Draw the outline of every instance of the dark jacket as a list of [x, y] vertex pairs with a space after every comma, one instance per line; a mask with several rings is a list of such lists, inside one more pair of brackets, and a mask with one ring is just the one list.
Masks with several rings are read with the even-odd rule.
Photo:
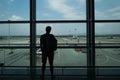
[[57, 48], [57, 41], [55, 37], [53, 36], [55, 35], [49, 34], [43, 34], [42, 36], [41, 34], [40, 41], [40, 46], [42, 51], [55, 51]]

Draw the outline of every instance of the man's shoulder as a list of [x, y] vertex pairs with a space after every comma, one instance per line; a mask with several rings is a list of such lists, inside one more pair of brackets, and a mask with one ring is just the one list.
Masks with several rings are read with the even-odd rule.
[[43, 38], [47, 36], [51, 37], [55, 37], [54, 36], [53, 34], [46, 35], [48, 34], [43, 34], [39, 37]]
[[39, 37], [44, 37], [46, 35], [44, 34], [43, 34]]
[[50, 36], [55, 36], [52, 34], [50, 34]]
[[42, 34], [40, 37], [40, 39], [45, 39], [45, 34]]

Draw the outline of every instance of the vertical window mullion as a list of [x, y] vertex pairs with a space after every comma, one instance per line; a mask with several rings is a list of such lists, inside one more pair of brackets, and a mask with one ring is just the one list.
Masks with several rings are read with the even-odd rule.
[[96, 75], [95, 70], [96, 70], [95, 67], [95, 24], [94, 19], [95, 21], [95, 14], [94, 16], [95, 11], [94, 4], [94, 0], [91, 0], [91, 53], [92, 63], [91, 64], [92, 68], [92, 72], [93, 78], [91, 79], [95, 80]]
[[33, 80], [35, 79], [36, 70], [35, 65], [36, 67], [36, 22], [35, 24], [36, 18], [36, 0], [30, 0], [30, 79]]
[[94, 41], [95, 37], [94, 20], [94, 0], [86, 0], [86, 6], [87, 10], [86, 10], [87, 24], [87, 68], [88, 66], [87, 71], [88, 79], [93, 80], [95, 79], [95, 39]]

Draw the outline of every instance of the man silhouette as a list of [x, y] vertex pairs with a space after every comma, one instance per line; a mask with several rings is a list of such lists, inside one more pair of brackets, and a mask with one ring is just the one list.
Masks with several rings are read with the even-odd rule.
[[51, 78], [53, 80], [53, 64], [54, 56], [54, 52], [57, 48], [57, 41], [54, 36], [53, 34], [50, 34], [51, 30], [51, 26], [47, 26], [46, 29], [46, 33], [42, 35], [41, 34], [40, 41], [40, 45], [42, 53], [42, 79], [44, 80], [45, 69], [46, 65], [47, 59], [48, 58], [50, 66]]

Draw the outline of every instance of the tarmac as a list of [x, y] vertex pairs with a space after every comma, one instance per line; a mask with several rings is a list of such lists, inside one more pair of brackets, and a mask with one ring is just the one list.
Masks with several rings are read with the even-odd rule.
[[[75, 48], [58, 48], [55, 52], [54, 62], [54, 66], [87, 66], [87, 53], [82, 51], [85, 50], [81, 48], [80, 51], [76, 51]], [[29, 66], [30, 64], [30, 52], [29, 48], [27, 49], [7, 49], [1, 48], [0, 51], [0, 63], [4, 63], [5, 66]], [[96, 66], [120, 66], [120, 48], [96, 48]], [[57, 37], [58, 43], [59, 44], [63, 43], [66, 44], [72, 43], [75, 44], [80, 44], [78, 43], [86, 44], [86, 38], [84, 37], [73, 38], [71, 37]], [[8, 40], [7, 38], [5, 39], [0, 40], [0, 44], [1, 46], [5, 44], [5, 45], [12, 44], [17, 44], [15, 45], [24, 44], [29, 44], [29, 38], [15, 38], [15, 37]], [[110, 45], [117, 45], [119, 46], [120, 41], [120, 37], [116, 37], [112, 39], [110, 39], [107, 37], [97, 37], [95, 41], [101, 45], [101, 44], [105, 43], [109, 44], [110, 43], [116, 43]], [[36, 54], [36, 56], [37, 66], [41, 66], [41, 54]], [[39, 39], [38, 37], [36, 42], [39, 46]], [[47, 66], [49, 66], [48, 62], [47, 61]]]

